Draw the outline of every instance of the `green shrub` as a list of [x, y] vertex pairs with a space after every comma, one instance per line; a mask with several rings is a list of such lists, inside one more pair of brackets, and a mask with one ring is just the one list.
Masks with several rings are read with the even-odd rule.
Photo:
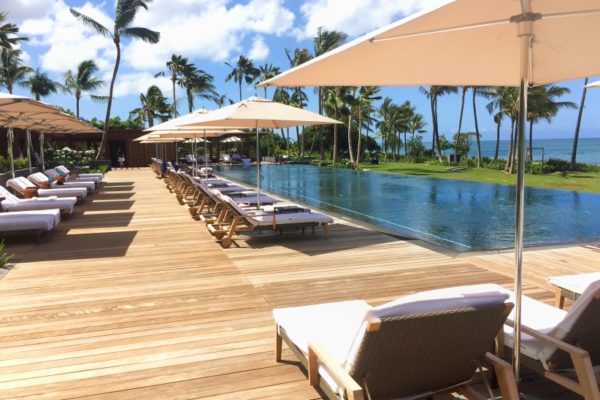
[[5, 243], [3, 239], [0, 242], [0, 268], [6, 268], [6, 267], [8, 263], [12, 258], [14, 256], [9, 254], [4, 251], [5, 247]]

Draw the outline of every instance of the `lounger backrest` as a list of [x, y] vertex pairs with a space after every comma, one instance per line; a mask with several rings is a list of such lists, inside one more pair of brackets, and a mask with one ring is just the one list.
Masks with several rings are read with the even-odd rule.
[[[565, 317], [549, 334], [558, 339], [586, 350], [590, 355], [593, 365], [600, 365], [600, 281], [596, 281], [589, 285], [587, 289], [582, 294], [573, 305]], [[557, 351], [553, 346], [549, 346], [540, 353], [540, 358], [551, 369], [573, 368], [569, 357], [565, 352]]]
[[70, 170], [66, 168], [67, 167], [61, 165], [54, 168], [60, 173], [66, 175], [70, 173]]
[[366, 320], [377, 318], [381, 323], [378, 329], [364, 330], [360, 332], [347, 360], [346, 368], [354, 379], [369, 392], [370, 398], [404, 398], [444, 390], [470, 381], [486, 352], [493, 349], [494, 340], [504, 323], [512, 305], [505, 303], [509, 296], [492, 285], [472, 286], [419, 293], [373, 309], [367, 312]]
[[44, 173], [46, 176], [55, 177], [60, 176], [59, 172], [55, 169], [48, 169], [44, 171]]
[[38, 184], [44, 182], [49, 182], [49, 180], [47, 176], [40, 172], [38, 172], [28, 176], [28, 179], [33, 182]]
[[19, 201], [19, 199], [11, 193], [5, 188], [1, 186], [0, 187], [0, 197], [6, 198], [3, 200], [11, 203], [18, 203]]
[[24, 177], [17, 177], [7, 181], [6, 185], [11, 188], [19, 192], [21, 192], [26, 189], [31, 188], [36, 188], [36, 186], [30, 181]]
[[234, 213], [243, 218], [246, 218], [249, 214], [237, 204], [232, 198], [217, 191], [214, 192], [214, 193], [218, 200], [222, 202], [226, 207]]

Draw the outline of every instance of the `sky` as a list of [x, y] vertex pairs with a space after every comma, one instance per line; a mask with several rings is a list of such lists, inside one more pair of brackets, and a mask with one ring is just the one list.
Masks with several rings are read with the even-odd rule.
[[[241, 53], [253, 59], [256, 65], [272, 64], [284, 70], [290, 68], [284, 49], [307, 48], [313, 50], [312, 38], [319, 27], [345, 32], [351, 39], [433, 5], [441, 0], [303, 0], [153, 0], [148, 9], [139, 12], [133, 25], [149, 28], [161, 32], [160, 43], [152, 45], [137, 41], [124, 41], [122, 60], [116, 84], [112, 115], [127, 119], [130, 110], [139, 107], [139, 95], [152, 85], [159, 86], [167, 98], [172, 101], [171, 81], [164, 77], [155, 78], [155, 74], [166, 70], [166, 63], [174, 53], [186, 57], [198, 67], [214, 76], [217, 91], [236, 101], [240, 99], [237, 86], [233, 81], [224, 82], [229, 69], [224, 62], [234, 63]], [[96, 94], [107, 94], [116, 52], [112, 41], [99, 35], [76, 20], [68, 10], [72, 7], [107, 26], [111, 26], [116, 0], [11, 0], [0, 5], [0, 11], [8, 12], [7, 20], [18, 25], [22, 35], [31, 38], [20, 46], [27, 65], [45, 72], [54, 80], [63, 81], [65, 72], [85, 60], [94, 59], [100, 68], [99, 76], [108, 82], [106, 88]], [[562, 110], [551, 124], [540, 123], [533, 129], [536, 138], [572, 138], [578, 110]], [[581, 137], [600, 137], [600, 89], [588, 90], [581, 131]], [[429, 103], [418, 87], [383, 87], [381, 96], [390, 96], [398, 105], [408, 99], [430, 123]], [[440, 132], [450, 138], [457, 129], [460, 106], [460, 95], [451, 95], [439, 99]], [[491, 117], [485, 110], [486, 100], [478, 100], [479, 125], [483, 140], [495, 140], [496, 130]], [[105, 104], [93, 102], [88, 97], [81, 102], [81, 117], [104, 119]], [[559, 82], [572, 91], [560, 100], [579, 103], [584, 80]], [[46, 102], [75, 110], [75, 99], [67, 94], [59, 93], [45, 98]], [[474, 123], [472, 109], [467, 104], [462, 131], [473, 130]], [[188, 109], [183, 91], [178, 87], [177, 103], [179, 112]], [[264, 95], [264, 90], [244, 85], [243, 96]], [[307, 88], [310, 98], [309, 109], [317, 110], [312, 88]], [[196, 107], [216, 108], [211, 102], [195, 100]], [[16, 88], [15, 93], [29, 95], [26, 88]], [[509, 134], [505, 126], [501, 137], [507, 138]], [[267, 97], [273, 97], [270, 88]], [[592, 82], [600, 77], [591, 77]], [[426, 127], [431, 133], [431, 124]]]

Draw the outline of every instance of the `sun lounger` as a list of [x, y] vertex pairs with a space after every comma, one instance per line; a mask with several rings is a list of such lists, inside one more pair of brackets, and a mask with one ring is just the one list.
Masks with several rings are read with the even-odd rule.
[[31, 233], [35, 234], [37, 241], [42, 241], [44, 237], [56, 227], [60, 221], [60, 209], [52, 209], [50, 210], [22, 211], [0, 213], [0, 237], [17, 234], [18, 235]]
[[489, 362], [494, 366], [498, 376], [503, 399], [515, 400], [519, 398], [512, 370], [509, 364], [489, 353], [513, 304], [507, 302], [508, 296], [496, 285], [477, 285], [421, 292], [375, 307], [361, 300], [348, 301], [278, 309], [273, 311], [276, 327], [276, 362], [282, 360], [282, 341], [286, 343], [307, 371], [310, 385], [319, 387], [329, 399], [401, 399], [426, 398], [435, 394], [457, 392], [469, 398], [477, 398], [471, 383], [479, 367]]
[[97, 187], [97, 183], [93, 181], [89, 180], [71, 179], [60, 174], [54, 169], [48, 169], [44, 171], [43, 175], [51, 178], [56, 181], [60, 185], [70, 187], [85, 187], [89, 191], [93, 191]]
[[51, 186], [51, 182], [47, 182], [42, 186], [37, 185], [33, 182], [23, 177], [17, 177], [7, 181], [6, 185], [14, 190], [25, 198], [38, 197], [50, 197], [55, 196], [60, 198], [69, 197], [74, 197], [81, 201], [87, 197], [87, 189], [83, 188], [73, 188], [61, 186], [62, 187]]
[[306, 227], [310, 227], [314, 233], [314, 228], [318, 226], [323, 226], [324, 236], [327, 239], [329, 224], [333, 223], [333, 219], [325, 214], [308, 212], [284, 213], [271, 212], [271, 213], [260, 210], [250, 211], [241, 207], [236, 201], [225, 195], [214, 193], [231, 214], [231, 222], [223, 223], [208, 224], [208, 229], [222, 246], [226, 248], [232, 244], [232, 237], [236, 234], [244, 232], [252, 232], [268, 230], [278, 231], [282, 234], [284, 229], [302, 229], [303, 233]]
[[556, 288], [555, 293], [555, 306], [562, 309], [564, 306], [564, 302], [565, 298], [569, 298], [572, 300], [576, 300], [587, 288], [592, 283], [600, 280], [600, 272], [595, 272], [593, 273], [559, 276], [551, 277], [548, 279], [548, 283]]
[[4, 187], [0, 186], [0, 198], [4, 198], [0, 203], [2, 210], [7, 212], [12, 211], [26, 211], [37, 210], [54, 209], [59, 208], [62, 214], [71, 215], [78, 198], [72, 197], [61, 198], [53, 197], [34, 197], [26, 199], [19, 199], [11, 193]]
[[105, 175], [101, 173], [81, 173], [74, 171], [70, 170], [63, 165], [55, 167], [55, 170], [62, 175], [68, 176], [74, 178], [85, 180], [91, 180], [95, 182], [99, 185], [102, 181]]
[[[586, 400], [600, 400], [600, 392], [597, 379], [594, 375], [594, 367], [600, 369], [600, 280], [590, 284], [568, 312], [525, 296], [522, 301], [522, 334], [520, 351], [523, 364], [554, 382], [580, 395]], [[504, 341], [507, 348], [512, 348], [514, 342], [512, 326], [507, 326], [505, 330]], [[510, 315], [507, 324], [511, 325], [515, 315]]]

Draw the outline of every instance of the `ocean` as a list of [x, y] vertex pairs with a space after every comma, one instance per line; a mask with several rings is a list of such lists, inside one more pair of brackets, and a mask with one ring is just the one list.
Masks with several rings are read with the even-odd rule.
[[[552, 158], [555, 159], [571, 160], [571, 156], [573, 141], [572, 139], [534, 139], [533, 146], [533, 160], [542, 160], [542, 153], [545, 160]], [[600, 138], [580, 138], [578, 143], [577, 162], [598, 165], [600, 164]], [[481, 141], [481, 148], [482, 156], [492, 158], [494, 157], [496, 141]], [[500, 140], [499, 156], [506, 159], [508, 151], [509, 140]], [[476, 154], [476, 144], [473, 140], [470, 153], [474, 157]]]

